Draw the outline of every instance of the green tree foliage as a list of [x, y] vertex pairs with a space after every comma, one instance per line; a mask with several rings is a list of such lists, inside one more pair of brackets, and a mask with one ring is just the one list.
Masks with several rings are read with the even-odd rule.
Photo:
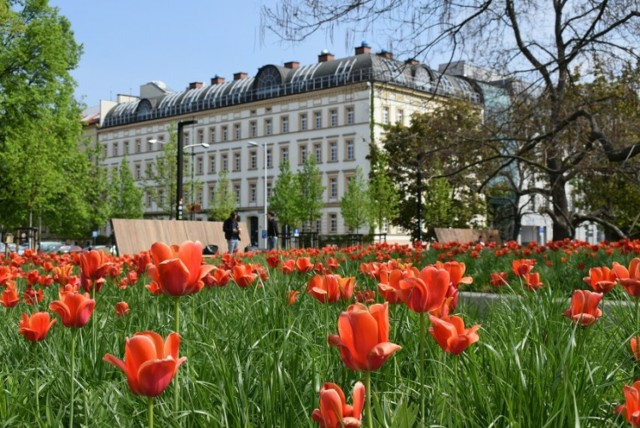
[[219, 179], [216, 185], [213, 202], [213, 206], [210, 208], [209, 217], [210, 221], [223, 221], [228, 218], [231, 213], [236, 209], [236, 196], [231, 184], [227, 171], [222, 171], [219, 175]]
[[112, 191], [111, 196], [111, 218], [130, 219], [142, 218], [144, 213], [143, 200], [143, 190], [136, 186], [126, 155], [122, 160], [119, 169], [112, 172], [111, 187]]
[[377, 153], [375, 157], [376, 161], [373, 165], [368, 187], [369, 200], [371, 201], [371, 224], [377, 226], [380, 232], [383, 232], [385, 224], [392, 221], [398, 216], [401, 198], [398, 190], [391, 178], [389, 174], [388, 161], [385, 156], [376, 149]]
[[81, 129], [79, 107], [73, 98], [74, 82], [69, 73], [77, 65], [81, 49], [75, 41], [68, 20], [58, 15], [57, 9], [49, 7], [46, 1], [27, 0], [23, 1], [6, 1], [0, 4], [0, 104], [0, 202], [0, 224], [9, 229], [35, 223], [34, 218], [53, 231], [67, 236], [79, 233], [88, 223], [90, 208], [84, 198], [84, 187], [87, 177], [81, 174], [88, 170], [87, 159], [79, 148]]
[[276, 213], [280, 226], [287, 228], [296, 227], [299, 217], [297, 212], [299, 207], [298, 198], [299, 193], [298, 184], [294, 174], [290, 170], [289, 162], [280, 162], [280, 173], [274, 185], [271, 198], [269, 200], [269, 208]]
[[359, 229], [371, 221], [372, 213], [372, 204], [369, 198], [368, 185], [361, 168], [357, 166], [355, 176], [350, 179], [348, 183], [347, 189], [340, 201], [340, 210], [346, 226], [357, 233], [359, 233]]
[[390, 163], [389, 178], [400, 187], [405, 197], [399, 201], [400, 214], [394, 223], [413, 231], [413, 236], [418, 236], [417, 212], [419, 184], [422, 190], [421, 195], [423, 206], [423, 226], [436, 227], [470, 227], [473, 217], [487, 215], [482, 197], [475, 192], [482, 177], [482, 171], [478, 169], [464, 175], [451, 173], [469, 161], [469, 156], [476, 152], [469, 147], [476, 145], [481, 135], [479, 110], [469, 103], [462, 101], [453, 101], [443, 104], [436, 104], [429, 112], [413, 115], [410, 127], [396, 125], [389, 127], [383, 145], [384, 150]]
[[324, 205], [322, 198], [325, 188], [322, 184], [322, 174], [317, 166], [315, 156], [311, 155], [307, 157], [302, 169], [297, 172], [296, 176], [297, 186], [299, 193], [297, 200], [298, 204], [296, 211], [298, 214], [298, 218], [302, 226], [310, 230], [314, 222], [320, 218]]
[[170, 218], [176, 218], [175, 210], [177, 173], [177, 132], [175, 124], [171, 124], [169, 128], [169, 141], [162, 144], [162, 153], [156, 157], [152, 167], [147, 170], [147, 183], [145, 191], [162, 211], [168, 213]]

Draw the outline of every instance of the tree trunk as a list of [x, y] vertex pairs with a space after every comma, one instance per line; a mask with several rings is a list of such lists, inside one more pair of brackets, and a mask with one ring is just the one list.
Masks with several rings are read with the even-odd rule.
[[569, 210], [568, 198], [566, 186], [566, 182], [563, 176], [558, 174], [550, 174], [551, 190], [551, 196], [553, 203], [553, 226], [552, 230], [553, 232], [552, 239], [555, 241], [562, 240], [566, 238], [573, 238], [574, 232], [570, 224], [569, 220], [571, 217]]

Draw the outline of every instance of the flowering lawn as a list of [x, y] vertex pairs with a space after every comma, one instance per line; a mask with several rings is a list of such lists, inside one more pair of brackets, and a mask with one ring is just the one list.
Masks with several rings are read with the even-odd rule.
[[[414, 427], [418, 426], [489, 427], [640, 426], [640, 369], [636, 336], [640, 336], [640, 242], [628, 241], [590, 245], [572, 240], [542, 246], [435, 244], [431, 248], [385, 245], [362, 248], [293, 250], [202, 259], [200, 243], [187, 242], [175, 247], [157, 242], [147, 253], [117, 258], [96, 252], [66, 255], [0, 256], [0, 300], [5, 312], [0, 331], [0, 419], [2, 426], [217, 427]], [[509, 295], [480, 311], [465, 294], [479, 291]]]

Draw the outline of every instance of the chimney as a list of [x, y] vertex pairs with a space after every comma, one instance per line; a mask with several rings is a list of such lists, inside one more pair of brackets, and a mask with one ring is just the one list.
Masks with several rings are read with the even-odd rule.
[[285, 67], [289, 69], [295, 69], [299, 68], [300, 64], [298, 61], [289, 61], [284, 64]]
[[215, 77], [211, 78], [211, 85], [217, 85], [222, 84], [225, 82], [225, 78], [216, 75]]
[[203, 82], [191, 82], [190, 84], [189, 82], [188, 88], [189, 90], [202, 88], [203, 86]]
[[371, 49], [367, 42], [363, 41], [360, 46], [356, 47], [355, 50], [355, 55], [368, 54], [371, 52]]
[[383, 57], [387, 59], [391, 60], [393, 59], [393, 55], [392, 53], [385, 50], [383, 50], [377, 54], [378, 56]]
[[329, 52], [329, 51], [325, 49], [321, 53], [318, 57], [318, 61], [319, 63], [326, 62], [334, 60], [334, 55]]
[[409, 58], [411, 59], [407, 59], [405, 62], [406, 65], [418, 65], [419, 63], [419, 61], [418, 60], [414, 58]]
[[244, 72], [238, 72], [233, 74], [233, 80], [235, 81], [245, 79], [248, 77], [248, 73]]

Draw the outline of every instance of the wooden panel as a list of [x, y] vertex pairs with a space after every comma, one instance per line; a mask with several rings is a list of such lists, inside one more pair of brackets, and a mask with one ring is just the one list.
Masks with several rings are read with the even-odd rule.
[[[204, 245], [217, 245], [221, 254], [226, 252], [227, 245], [222, 228], [222, 222], [194, 221], [127, 219], [112, 219], [116, 244], [120, 254], [133, 254], [150, 249], [153, 243], [160, 241], [169, 245], [182, 243], [187, 240], [198, 240]], [[243, 251], [245, 247], [250, 245], [249, 233], [245, 223], [240, 221], [241, 232], [239, 250]]]
[[465, 229], [447, 228], [436, 228], [434, 229], [438, 242], [442, 243], [451, 242], [458, 242], [462, 243], [475, 242], [481, 237], [483, 242], [487, 242], [494, 241], [500, 243], [499, 231], [495, 230]]

